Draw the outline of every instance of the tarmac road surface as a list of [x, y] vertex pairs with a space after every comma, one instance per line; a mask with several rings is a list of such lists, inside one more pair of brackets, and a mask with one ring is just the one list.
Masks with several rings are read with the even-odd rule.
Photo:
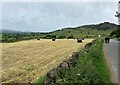
[[118, 78], [118, 59], [119, 61], [118, 56], [118, 50], [120, 50], [120, 46], [117, 44], [120, 44], [120, 42], [115, 39], [111, 39], [109, 44], [104, 44], [104, 53], [109, 64], [111, 70], [112, 76], [112, 82], [114, 83], [118, 83], [118, 80], [120, 84], [120, 80]]

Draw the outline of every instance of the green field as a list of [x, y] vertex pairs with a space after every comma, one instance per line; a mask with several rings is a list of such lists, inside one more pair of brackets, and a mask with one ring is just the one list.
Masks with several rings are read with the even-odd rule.
[[104, 30], [100, 30], [88, 28], [80, 28], [76, 29], [65, 29], [57, 31], [55, 31], [49, 34], [51, 35], [55, 35], [60, 36], [60, 35], [69, 36], [71, 34], [76, 38], [81, 37], [92, 36], [96, 36], [100, 35], [105, 36], [109, 35], [114, 29]]
[[4, 32], [2, 37], [2, 41], [3, 43], [6, 42], [15, 42], [23, 40], [36, 39], [44, 38], [45, 39], [50, 39], [55, 38], [59, 39], [68, 38], [94, 38], [99, 36], [97, 35], [101, 35], [102, 37], [109, 36], [111, 32], [117, 29], [118, 27], [117, 25], [112, 23], [107, 22], [103, 22], [105, 23], [102, 23], [94, 25], [86, 25], [75, 27], [71, 28], [73, 27], [62, 28], [54, 31], [46, 32], [22, 32], [16, 33], [18, 32], [10, 33], [6, 33]]

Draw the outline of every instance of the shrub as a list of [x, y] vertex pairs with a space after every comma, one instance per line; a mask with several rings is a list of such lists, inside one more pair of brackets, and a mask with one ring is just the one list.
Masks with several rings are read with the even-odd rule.
[[61, 39], [66, 38], [66, 36], [63, 36], [61, 35], [56, 38]]
[[47, 35], [42, 38], [50, 39], [55, 38], [56, 38], [56, 35]]

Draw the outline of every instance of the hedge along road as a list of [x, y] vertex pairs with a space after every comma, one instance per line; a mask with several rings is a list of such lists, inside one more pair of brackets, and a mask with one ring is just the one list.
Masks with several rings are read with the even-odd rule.
[[44, 75], [51, 69], [57, 66], [61, 62], [69, 57], [72, 53], [73, 52], [79, 50], [79, 49], [84, 47], [87, 43], [92, 41], [94, 39], [87, 39], [83, 40], [83, 43], [77, 43], [76, 39], [58, 39], [55, 41], [51, 41], [51, 39], [42, 39], [40, 40], [33, 40], [23, 41], [12, 43], [2, 43], [2, 66], [3, 64], [2, 72], [3, 78], [2, 76], [2, 81], [5, 82], [13, 82], [22, 83], [33, 82], [39, 78], [39, 77]]
[[115, 39], [111, 39], [109, 44], [104, 44], [104, 53], [106, 57], [107, 61], [111, 71], [111, 78], [112, 76], [111, 80], [112, 78], [112, 83], [118, 83], [118, 48], [120, 51], [120, 46], [119, 48], [118, 43], [120, 43], [120, 42]]

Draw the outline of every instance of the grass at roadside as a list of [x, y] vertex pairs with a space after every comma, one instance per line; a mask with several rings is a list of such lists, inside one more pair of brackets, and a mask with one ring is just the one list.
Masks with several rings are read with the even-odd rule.
[[42, 76], [44, 77], [40, 77], [35, 83], [37, 84], [34, 85], [37, 85], [42, 84], [43, 80], [44, 82], [45, 76]]
[[[110, 78], [110, 71], [107, 65], [103, 52], [103, 42], [100, 38], [99, 40], [97, 40], [95, 44], [87, 50], [89, 50], [89, 52], [86, 52], [83, 50], [80, 51], [79, 60], [78, 58], [76, 67], [72, 67], [69, 69], [67, 69], [64, 73], [66, 74], [63, 76], [57, 75], [57, 80], [56, 84], [58, 83], [62, 84], [63, 83], [80, 83], [86, 85], [86, 83], [96, 84], [97, 83], [101, 83], [103, 84], [101, 85], [105, 85], [103, 83], [110, 85], [108, 84], [111, 83]], [[41, 83], [43, 81], [40, 81], [44, 78], [40, 78], [37, 82], [37, 83]]]
[[118, 41], [120, 41], [120, 38], [118, 38]]

